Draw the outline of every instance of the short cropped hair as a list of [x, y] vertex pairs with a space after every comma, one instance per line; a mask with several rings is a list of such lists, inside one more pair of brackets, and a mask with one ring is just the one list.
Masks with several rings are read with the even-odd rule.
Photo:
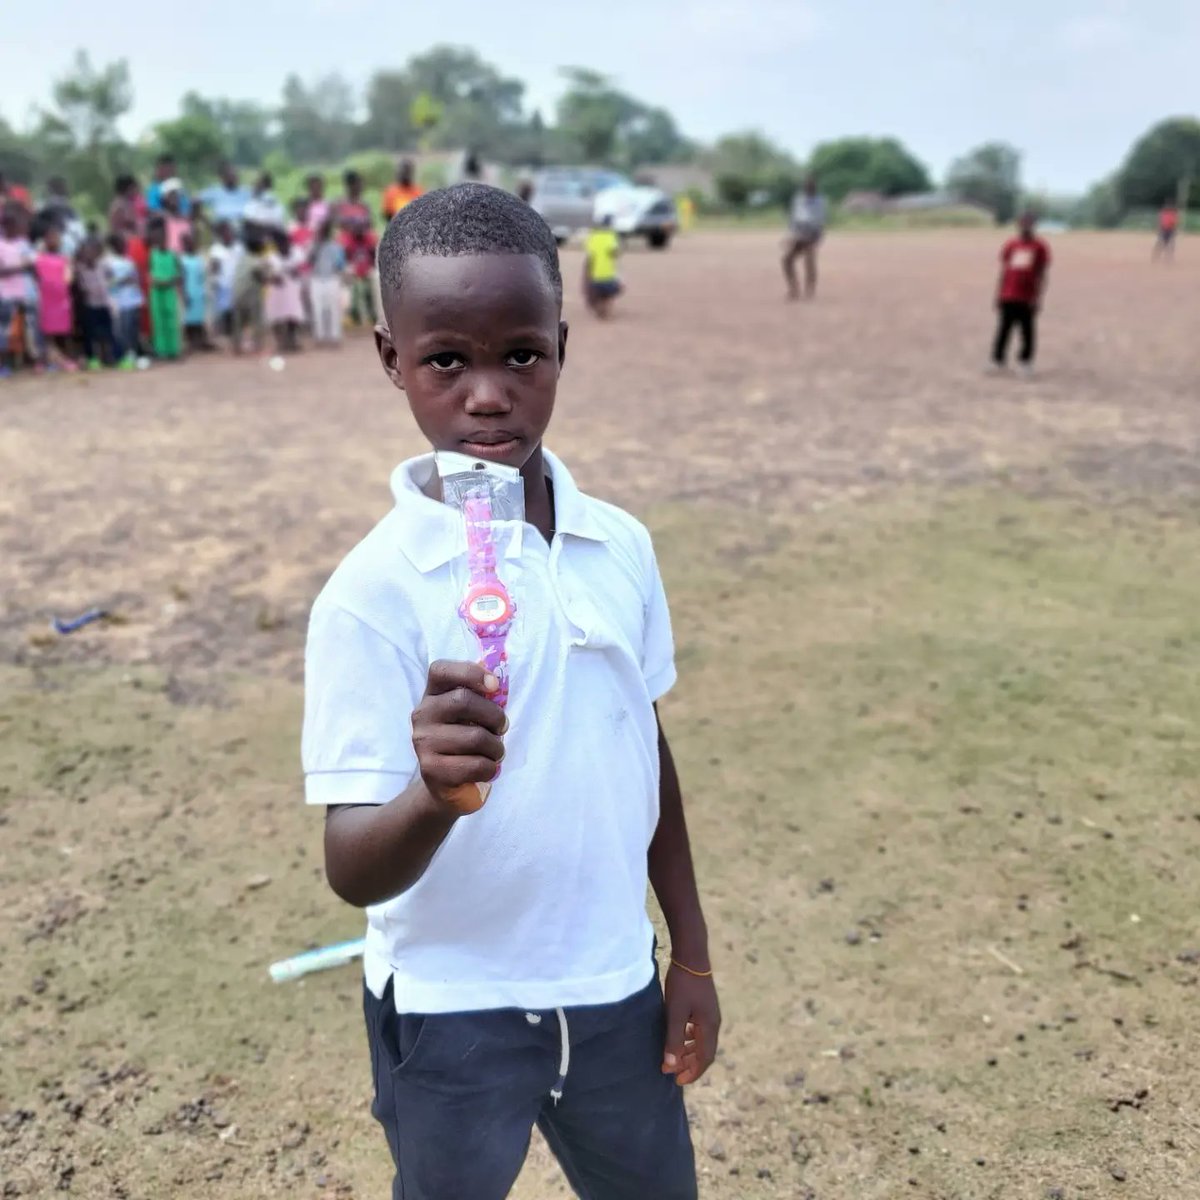
[[381, 289], [385, 297], [402, 289], [406, 261], [413, 256], [454, 257], [477, 254], [534, 255], [541, 261], [557, 301], [561, 304], [563, 287], [555, 238], [545, 221], [535, 210], [508, 191], [478, 183], [466, 182], [448, 188], [431, 191], [405, 205], [390, 221], [379, 246], [378, 267]]

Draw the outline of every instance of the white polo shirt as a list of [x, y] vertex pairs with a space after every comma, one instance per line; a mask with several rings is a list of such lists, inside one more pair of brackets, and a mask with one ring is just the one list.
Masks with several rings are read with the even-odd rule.
[[[659, 755], [653, 703], [675, 683], [674, 654], [667, 605], [649, 533], [621, 509], [582, 494], [561, 462], [545, 453], [554, 489], [557, 534], [550, 545], [530, 526], [523, 526], [519, 555], [501, 568], [519, 612], [508, 640], [510, 691], [505, 766], [481, 811], [458, 820], [415, 887], [370, 909], [364, 962], [367, 985], [379, 997], [391, 974], [399, 1011], [429, 1013], [511, 1007], [538, 1009], [616, 1002], [644, 987], [652, 975], [652, 928], [646, 912], [647, 854], [659, 812]], [[435, 472], [432, 454], [400, 464], [391, 477], [396, 506], [341, 563], [314, 604], [308, 633], [303, 754], [307, 801], [317, 805], [387, 803], [418, 775], [409, 722], [433, 660], [470, 658], [471, 643], [456, 609], [460, 599], [453, 560], [466, 550], [461, 517], [422, 491]]]

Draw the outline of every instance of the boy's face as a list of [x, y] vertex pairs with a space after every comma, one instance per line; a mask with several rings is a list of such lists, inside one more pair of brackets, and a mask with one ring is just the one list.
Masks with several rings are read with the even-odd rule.
[[458, 452], [521, 469], [538, 448], [551, 416], [567, 338], [567, 327], [544, 267], [535, 255], [481, 254], [454, 257], [418, 256], [406, 261], [403, 288], [386, 299], [387, 327], [377, 326], [376, 340], [383, 367], [394, 384], [406, 392], [416, 423], [435, 450]]

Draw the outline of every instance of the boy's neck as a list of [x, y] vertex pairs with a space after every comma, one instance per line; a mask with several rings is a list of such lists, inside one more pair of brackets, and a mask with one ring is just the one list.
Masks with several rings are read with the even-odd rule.
[[542, 447], [540, 442], [521, 469], [525, 496], [525, 520], [536, 527], [549, 542], [552, 536], [555, 520], [550, 489], [547, 482], [546, 469]]

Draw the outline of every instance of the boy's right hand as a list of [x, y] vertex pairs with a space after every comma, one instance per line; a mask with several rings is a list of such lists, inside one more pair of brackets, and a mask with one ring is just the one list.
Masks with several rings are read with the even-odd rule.
[[413, 744], [423, 782], [432, 798], [459, 815], [477, 811], [482, 805], [504, 754], [503, 736], [509, 725], [505, 711], [489, 697], [498, 691], [499, 681], [478, 663], [437, 661], [429, 669], [425, 694], [412, 715]]

